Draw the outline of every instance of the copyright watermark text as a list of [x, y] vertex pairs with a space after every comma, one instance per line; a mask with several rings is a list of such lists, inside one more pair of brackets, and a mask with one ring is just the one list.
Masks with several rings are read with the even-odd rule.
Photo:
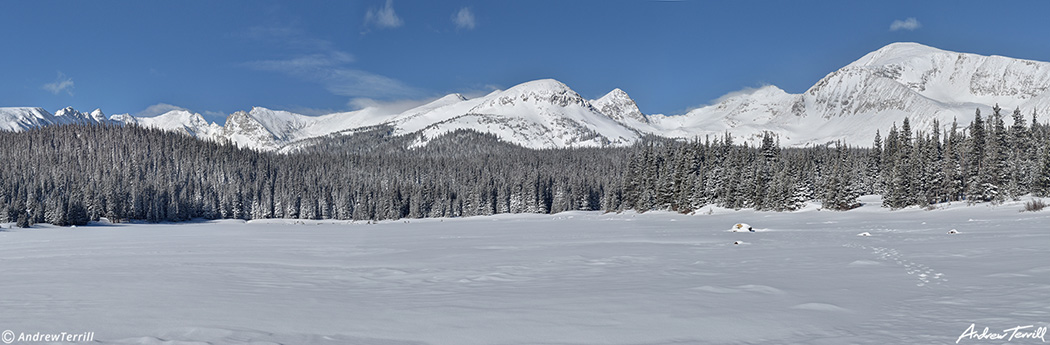
[[976, 330], [976, 324], [972, 324], [957, 338], [956, 345], [965, 339], [982, 340], [1004, 340], [1008, 342], [1017, 339], [1036, 339], [1046, 343], [1045, 336], [1047, 332], [1047, 327], [1042, 327], [1034, 328], [1034, 325], [1019, 326], [1002, 330], [1001, 332], [990, 331], [986, 326], [981, 333]]
[[36, 332], [32, 333], [20, 332], [17, 333], [11, 330], [4, 330], [0, 336], [0, 340], [5, 344], [29, 342], [90, 342], [94, 341], [94, 332], [81, 332], [77, 333], [69, 332], [60, 332], [56, 333]]

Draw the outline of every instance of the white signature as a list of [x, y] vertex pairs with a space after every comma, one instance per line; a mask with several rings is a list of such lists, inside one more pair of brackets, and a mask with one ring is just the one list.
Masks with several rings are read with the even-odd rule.
[[977, 325], [971, 324], [959, 337], [956, 342], [957, 345], [962, 339], [993, 340], [1002, 340], [1011, 341], [1014, 339], [1038, 339], [1046, 343], [1045, 336], [1047, 331], [1047, 327], [1040, 327], [1030, 330], [1035, 325], [1019, 326], [1003, 330], [1002, 332], [989, 332], [989, 328], [985, 327], [982, 332], [978, 333], [975, 329]]

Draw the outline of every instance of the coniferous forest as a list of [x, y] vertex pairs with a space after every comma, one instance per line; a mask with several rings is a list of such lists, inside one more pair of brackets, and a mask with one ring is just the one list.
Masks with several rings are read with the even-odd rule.
[[20, 227], [40, 223], [75, 226], [105, 217], [112, 221], [182, 221], [197, 218], [263, 219], [274, 218], [371, 220], [486, 215], [501, 213], [554, 213], [571, 210], [670, 210], [687, 213], [708, 205], [775, 211], [793, 211], [809, 200], [821, 201], [826, 209], [847, 210], [858, 206], [859, 195], [881, 194], [886, 207], [929, 206], [945, 202], [1002, 202], [1031, 193], [1040, 196], [1050, 195], [1050, 126], [1039, 123], [1035, 113], [1027, 120], [1018, 108], [1012, 115], [1012, 126], [1006, 127], [998, 105], [986, 120], [979, 112], [971, 124], [952, 123], [946, 130], [912, 130], [908, 120], [876, 134], [871, 149], [835, 144], [806, 148], [781, 148], [773, 135], [765, 134], [760, 145], [735, 144], [729, 135], [681, 141], [653, 138], [627, 148], [532, 150], [503, 143], [490, 135], [462, 130], [436, 139], [425, 147], [408, 149], [412, 138], [391, 136], [389, 128], [379, 127], [361, 133], [318, 140], [291, 154], [252, 151], [227, 144], [199, 140], [184, 134], [129, 126], [95, 125], [48, 126], [20, 133], [0, 131], [0, 222], [16, 222]]

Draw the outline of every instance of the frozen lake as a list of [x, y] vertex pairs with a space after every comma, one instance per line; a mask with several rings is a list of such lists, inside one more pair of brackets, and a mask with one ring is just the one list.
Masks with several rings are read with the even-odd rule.
[[[21, 333], [95, 332], [93, 341], [108, 344], [498, 344], [806, 344], [1005, 343], [986, 339], [960, 337], [972, 323], [996, 333], [1018, 326], [1044, 327], [1050, 320], [1050, 211], [1020, 213], [1020, 202], [997, 206], [950, 207], [934, 211], [909, 209], [891, 212], [873, 205], [847, 212], [809, 210], [792, 213], [717, 210], [708, 214], [568, 212], [554, 215], [520, 215], [366, 223], [270, 221], [244, 222], [223, 221], [180, 224], [91, 226], [73, 228], [41, 227], [0, 231], [0, 329]], [[738, 222], [750, 223], [758, 232], [736, 233], [727, 231]], [[1010, 343], [1041, 343], [1041, 339], [1013, 339]]]

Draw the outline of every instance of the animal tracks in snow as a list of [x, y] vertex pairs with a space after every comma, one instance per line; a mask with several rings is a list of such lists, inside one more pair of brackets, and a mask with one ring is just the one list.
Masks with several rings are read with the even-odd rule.
[[[921, 287], [932, 285], [939, 285], [943, 282], [947, 282], [948, 280], [943, 273], [936, 271], [929, 266], [911, 261], [902, 255], [898, 250], [890, 248], [884, 247], [862, 245], [851, 243], [843, 246], [857, 249], [869, 250], [880, 260], [893, 263], [898, 266], [903, 267], [908, 275], [914, 276], [917, 280], [916, 286]], [[858, 263], [870, 263], [870, 261], [859, 260], [850, 264], [854, 266], [861, 265]]]

